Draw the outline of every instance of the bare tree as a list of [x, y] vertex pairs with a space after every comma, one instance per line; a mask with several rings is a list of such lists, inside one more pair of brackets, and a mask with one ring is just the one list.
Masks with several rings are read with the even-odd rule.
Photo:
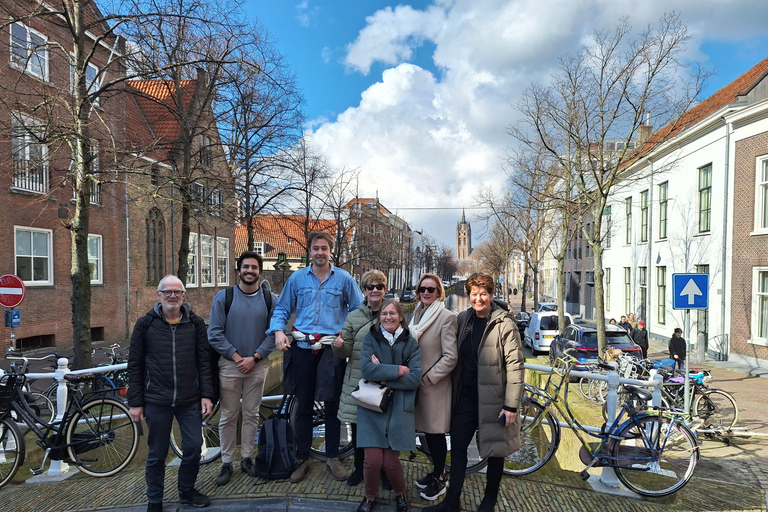
[[[592, 40], [577, 53], [564, 55], [560, 60], [560, 68], [549, 86], [530, 86], [518, 107], [525, 119], [512, 134], [522, 143], [538, 151], [544, 150], [568, 177], [568, 188], [562, 189], [585, 207], [576, 221], [594, 255], [595, 308], [597, 318], [605, 318], [602, 258], [603, 214], [611, 194], [622, 183], [647, 177], [640, 167], [629, 164], [677, 132], [680, 117], [693, 103], [701, 90], [704, 74], [698, 70], [690, 78], [684, 76], [685, 66], [679, 59], [690, 36], [676, 14], [663, 15], [657, 27], [649, 27], [637, 36], [633, 35], [627, 19], [622, 19], [614, 30], [596, 32]], [[646, 130], [646, 121], [659, 125], [671, 122], [661, 133], [641, 141], [639, 153], [632, 150], [637, 134]], [[607, 349], [604, 322], [597, 322], [600, 354]], [[592, 218], [591, 229], [586, 229], [585, 214]], [[624, 144], [610, 146], [610, 141], [619, 141]]]

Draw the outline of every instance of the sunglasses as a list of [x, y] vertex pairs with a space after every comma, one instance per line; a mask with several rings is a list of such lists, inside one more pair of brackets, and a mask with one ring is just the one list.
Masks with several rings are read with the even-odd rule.
[[367, 291], [371, 291], [375, 289], [378, 290], [382, 290], [386, 288], [387, 287], [383, 284], [369, 284], [364, 287]]
[[423, 286], [418, 288], [418, 292], [421, 293], [427, 292], [429, 293], [433, 293], [438, 289], [435, 287], [425, 287]]

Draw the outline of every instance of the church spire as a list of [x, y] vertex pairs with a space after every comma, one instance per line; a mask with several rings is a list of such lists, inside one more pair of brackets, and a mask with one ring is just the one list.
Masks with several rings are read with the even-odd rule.
[[462, 224], [466, 222], [465, 215], [465, 211], [463, 207], [462, 211], [462, 215], [461, 222]]

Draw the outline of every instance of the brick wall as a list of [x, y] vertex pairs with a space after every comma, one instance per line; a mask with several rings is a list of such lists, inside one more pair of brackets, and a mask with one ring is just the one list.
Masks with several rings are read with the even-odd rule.
[[768, 348], [748, 343], [751, 336], [751, 316], [753, 295], [752, 284], [752, 274], [754, 266], [768, 266], [768, 235], [750, 235], [754, 227], [756, 168], [756, 157], [768, 154], [768, 131], [735, 143], [734, 188], [734, 217], [732, 250], [733, 254], [732, 268], [730, 350], [734, 354], [761, 359], [768, 359]]

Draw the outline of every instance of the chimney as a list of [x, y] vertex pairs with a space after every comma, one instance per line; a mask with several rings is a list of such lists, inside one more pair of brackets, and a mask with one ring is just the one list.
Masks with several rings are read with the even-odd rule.
[[650, 114], [646, 111], [646, 118], [642, 125], [638, 127], [638, 131], [637, 136], [638, 146], [642, 146], [650, 137], [652, 134], [652, 127], [650, 124]]

